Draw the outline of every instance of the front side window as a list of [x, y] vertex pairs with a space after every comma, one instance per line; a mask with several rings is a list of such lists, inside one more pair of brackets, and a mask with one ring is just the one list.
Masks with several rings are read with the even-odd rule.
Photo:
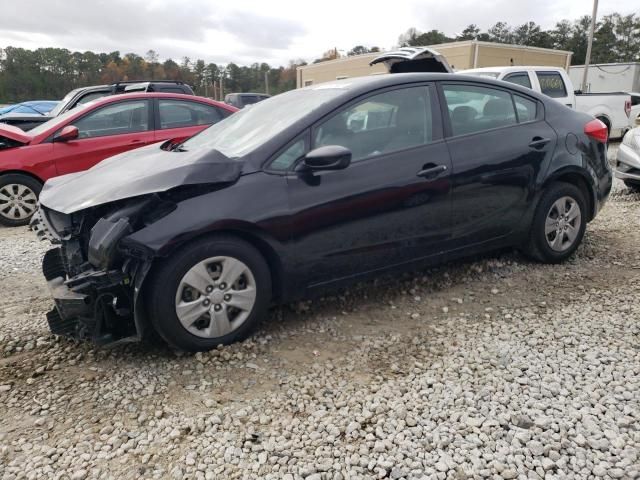
[[517, 120], [511, 96], [508, 92], [488, 87], [469, 85], [444, 84], [443, 89], [448, 111], [453, 135], [461, 135], [479, 132], [516, 124]]
[[183, 150], [201, 149], [216, 150], [229, 158], [239, 158], [252, 152], [292, 126], [298, 124], [320, 107], [344, 94], [346, 90], [333, 85], [324, 85], [314, 88], [293, 90], [280, 94], [258, 103], [251, 107], [234, 113], [221, 122], [216, 123], [202, 132], [185, 141], [181, 146]]
[[536, 72], [537, 77], [540, 84], [541, 92], [546, 95], [553, 98], [562, 98], [568, 96], [564, 82], [560, 73], [556, 72]]
[[508, 75], [504, 77], [504, 81], [522, 86], [531, 89], [532, 87], [529, 76], [527, 72], [517, 72]]
[[85, 104], [106, 96], [110, 93], [106, 92], [93, 92], [87, 94], [80, 98], [74, 107]]
[[305, 154], [306, 146], [304, 138], [301, 138], [292, 144], [276, 157], [270, 165], [270, 169], [282, 171], [287, 170], [299, 159]]
[[179, 100], [169, 100], [161, 99], [158, 103], [159, 107], [160, 129], [180, 128], [201, 125], [210, 125], [219, 121], [222, 117], [216, 107], [195, 102]]
[[433, 131], [431, 105], [428, 87], [414, 87], [390, 91], [375, 95], [345, 109], [317, 127], [314, 135], [313, 148], [330, 145], [338, 145], [348, 148], [352, 153], [352, 162], [375, 156], [427, 144], [433, 141]]
[[108, 105], [88, 114], [73, 123], [79, 129], [79, 138], [88, 138], [131, 133], [145, 131], [149, 130], [149, 105], [147, 100], [142, 100], [138, 101], [129, 101]]

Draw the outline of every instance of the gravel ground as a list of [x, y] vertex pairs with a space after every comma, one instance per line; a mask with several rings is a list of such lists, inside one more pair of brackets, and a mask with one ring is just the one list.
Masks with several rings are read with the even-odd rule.
[[478, 478], [636, 478], [640, 477], [640, 198], [617, 184], [612, 198], [589, 228], [583, 245], [569, 262], [557, 266], [537, 265], [510, 251], [395, 278], [387, 277], [357, 286], [339, 296], [277, 309], [251, 340], [205, 354], [179, 355], [160, 345], [136, 345], [102, 350], [49, 335], [43, 315], [51, 303], [39, 270], [39, 259], [47, 247], [25, 229], [0, 229], [0, 279], [4, 288], [0, 300], [0, 477], [4, 479], [165, 478], [227, 479], [232, 478], [291, 479], [424, 478], [451, 479]]

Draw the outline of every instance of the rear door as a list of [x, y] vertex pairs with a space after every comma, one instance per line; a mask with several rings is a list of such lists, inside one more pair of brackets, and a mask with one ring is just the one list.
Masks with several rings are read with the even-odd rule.
[[152, 123], [151, 105], [148, 99], [134, 99], [128, 100], [124, 100], [94, 109], [71, 123], [79, 129], [79, 137], [75, 140], [54, 143], [53, 153], [57, 171], [59, 175], [85, 170], [107, 158], [120, 153], [155, 142], [154, 133], [151, 127]]
[[162, 141], [172, 139], [188, 138], [226, 117], [219, 107], [199, 102], [181, 99], [156, 99], [156, 126], [155, 137], [156, 141]]
[[543, 105], [533, 98], [520, 94], [512, 94], [510, 90], [465, 82], [443, 82], [440, 86], [441, 101], [445, 107], [445, 126], [448, 137], [447, 141], [452, 161], [452, 245], [457, 248], [489, 241], [508, 235], [518, 228], [534, 192], [535, 179], [550, 157], [556, 144], [556, 134], [544, 120]]
[[[310, 137], [311, 149], [329, 145], [341, 145], [352, 151], [352, 164], [344, 170], [291, 174], [288, 178], [289, 194], [300, 275], [317, 285], [437, 254], [444, 249], [449, 236], [450, 200], [450, 161], [446, 145], [442, 139], [439, 109], [433, 86], [424, 86], [394, 89], [375, 94], [345, 106], [313, 128]], [[305, 151], [305, 139], [301, 138], [284, 150], [271, 164], [273, 168], [284, 169]]]

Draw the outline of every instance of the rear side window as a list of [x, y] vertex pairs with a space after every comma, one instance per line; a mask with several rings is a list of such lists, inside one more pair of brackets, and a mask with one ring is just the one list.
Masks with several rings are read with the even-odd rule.
[[508, 92], [488, 87], [469, 85], [443, 84], [443, 89], [453, 135], [461, 135], [479, 132], [516, 124], [517, 118], [511, 96]]
[[532, 87], [529, 76], [527, 72], [515, 72], [517, 73], [512, 73], [504, 77], [504, 81], [516, 84], [531, 89]]
[[522, 96], [518, 95], [513, 96], [516, 109], [519, 123], [521, 123], [535, 120], [537, 116], [537, 102]]
[[158, 103], [159, 107], [160, 127], [162, 129], [178, 128], [202, 125], [207, 125], [214, 124], [223, 118], [217, 107], [183, 100], [167, 100], [161, 99]]
[[167, 87], [164, 86], [160, 87], [156, 87], [156, 91], [166, 93], [178, 93], [183, 94], [187, 93], [188, 95], [188, 92], [184, 91], [186, 90], [179, 87]]
[[567, 91], [564, 82], [560, 73], [556, 72], [536, 72], [537, 77], [540, 84], [541, 92], [546, 95], [553, 98], [562, 98], [567, 96]]

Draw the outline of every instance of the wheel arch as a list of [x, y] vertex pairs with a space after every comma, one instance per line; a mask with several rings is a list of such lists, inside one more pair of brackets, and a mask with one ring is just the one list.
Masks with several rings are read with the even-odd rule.
[[26, 176], [31, 178], [37, 181], [42, 185], [46, 182], [45, 181], [36, 175], [28, 171], [15, 169], [10, 169], [6, 170], [2, 170], [0, 173], [0, 178], [1, 178], [6, 175], [17, 174]]
[[586, 201], [587, 201], [588, 217], [587, 222], [591, 221], [595, 216], [596, 198], [596, 190], [586, 173], [578, 169], [566, 168], [555, 172], [544, 182], [541, 191], [548, 187], [551, 183], [562, 182], [571, 184], [579, 188], [583, 194]]
[[162, 255], [157, 256], [153, 263], [158, 259], [165, 258], [178, 249], [180, 249], [192, 243], [200, 241], [205, 238], [213, 238], [222, 236], [229, 237], [235, 237], [251, 245], [262, 255], [266, 262], [270, 272], [272, 288], [272, 296], [274, 300], [281, 298], [284, 293], [284, 275], [283, 266], [279, 256], [274, 248], [267, 239], [254, 230], [242, 228], [219, 228], [221, 229], [211, 230], [190, 236], [179, 242], [172, 243], [170, 249], [162, 251]]

